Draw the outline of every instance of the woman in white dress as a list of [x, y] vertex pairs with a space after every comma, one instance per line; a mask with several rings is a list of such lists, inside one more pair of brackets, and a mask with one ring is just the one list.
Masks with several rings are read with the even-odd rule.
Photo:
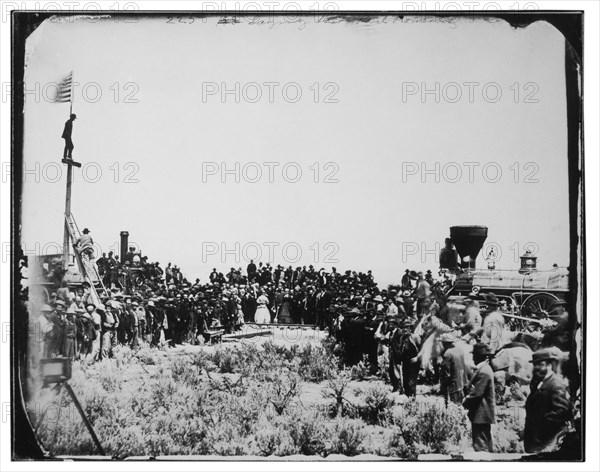
[[266, 323], [270, 323], [271, 316], [267, 305], [269, 301], [267, 297], [261, 292], [259, 298], [258, 296], [257, 302], [258, 306], [255, 315], [255, 322], [261, 324]]

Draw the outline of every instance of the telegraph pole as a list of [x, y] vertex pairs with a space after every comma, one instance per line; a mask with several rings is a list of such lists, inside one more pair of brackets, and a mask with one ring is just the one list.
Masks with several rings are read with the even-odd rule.
[[81, 163], [76, 162], [71, 159], [62, 159], [62, 163], [67, 165], [68, 168], [67, 173], [66, 194], [65, 203], [64, 235], [63, 242], [63, 268], [67, 270], [69, 263], [69, 256], [70, 250], [69, 251], [70, 242], [69, 244], [70, 236], [68, 223], [71, 213], [71, 200], [72, 178], [72, 170], [73, 166], [77, 167], [81, 167]]

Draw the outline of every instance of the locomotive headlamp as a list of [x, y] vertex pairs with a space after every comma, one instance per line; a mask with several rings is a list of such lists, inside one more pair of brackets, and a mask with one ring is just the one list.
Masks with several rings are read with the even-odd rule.
[[532, 271], [536, 271], [537, 261], [537, 257], [532, 254], [530, 250], [527, 250], [524, 255], [520, 257], [521, 261], [521, 267], [519, 270], [520, 273], [527, 273]]

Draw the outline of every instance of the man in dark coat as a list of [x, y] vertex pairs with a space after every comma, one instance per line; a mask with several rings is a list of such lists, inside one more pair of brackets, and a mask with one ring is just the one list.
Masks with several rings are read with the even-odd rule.
[[75, 114], [71, 114], [69, 120], [65, 121], [65, 126], [61, 137], [65, 140], [65, 145], [63, 154], [63, 158], [68, 159], [72, 159], [72, 153], [74, 146], [72, 140], [73, 121], [77, 118]]
[[556, 438], [570, 417], [571, 409], [569, 394], [564, 381], [555, 374], [556, 364], [558, 360], [552, 351], [548, 349], [540, 349], [534, 353], [532, 358], [533, 368], [533, 376], [531, 384], [531, 390], [525, 405], [526, 413], [524, 436], [524, 447], [526, 452], [532, 453], [550, 449], [555, 445]]
[[393, 330], [390, 336], [389, 361], [389, 373], [393, 391], [398, 391], [408, 396], [415, 396], [418, 377], [420, 369], [420, 365], [416, 358], [419, 352], [419, 338], [411, 332], [413, 325], [412, 321], [407, 319], [402, 322], [402, 328]]
[[468, 409], [468, 417], [472, 424], [472, 433], [473, 447], [475, 451], [482, 451], [493, 452], [493, 443], [491, 433], [491, 424], [495, 423], [495, 404], [494, 375], [488, 359], [491, 354], [487, 345], [482, 343], [477, 343], [473, 348], [473, 360], [476, 365], [476, 370], [468, 386], [469, 392], [464, 401], [463, 406]]
[[248, 280], [249, 282], [253, 282], [256, 276], [257, 268], [253, 260], [250, 260], [250, 262], [247, 267], [247, 274]]
[[445, 247], [441, 249], [440, 253], [439, 258], [440, 269], [445, 269], [456, 270], [458, 267], [458, 254], [456, 250], [453, 245], [451, 238], [445, 238]]
[[406, 268], [405, 273], [402, 277], [401, 282], [401, 288], [404, 290], [411, 290], [412, 288], [412, 284], [411, 282], [410, 271]]

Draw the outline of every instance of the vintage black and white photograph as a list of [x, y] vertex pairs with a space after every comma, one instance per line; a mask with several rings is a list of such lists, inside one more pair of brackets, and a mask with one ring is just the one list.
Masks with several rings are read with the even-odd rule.
[[586, 448], [586, 397], [586, 343], [597, 343], [586, 323], [586, 279], [583, 89], [583, 11], [344, 11], [334, 2], [302, 3], [302, 8], [172, 11], [12, 11], [12, 181], [11, 460], [200, 461], [423, 461], [440, 470], [449, 461], [582, 462], [593, 452]]

